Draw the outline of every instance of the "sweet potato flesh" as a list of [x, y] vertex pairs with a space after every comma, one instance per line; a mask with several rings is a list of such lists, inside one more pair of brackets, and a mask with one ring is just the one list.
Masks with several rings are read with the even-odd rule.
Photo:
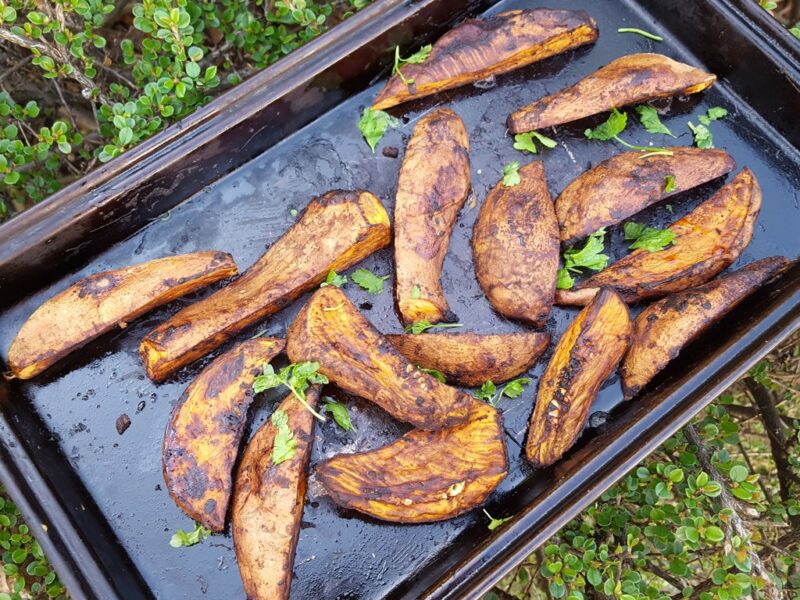
[[514, 134], [546, 128], [574, 121], [613, 109], [662, 97], [693, 94], [709, 88], [716, 79], [714, 75], [659, 54], [643, 53], [624, 56], [613, 61], [572, 86], [537, 101], [511, 114], [508, 120], [508, 128]]
[[458, 320], [450, 311], [440, 283], [441, 270], [454, 224], [470, 190], [469, 141], [463, 121], [450, 109], [439, 109], [428, 114], [419, 121], [408, 144], [399, 177], [395, 210], [395, 259], [396, 269], [395, 296], [402, 321], [409, 323], [426, 320], [432, 323]]
[[489, 194], [481, 207], [473, 232], [472, 244], [476, 273], [479, 284], [495, 310], [506, 317], [527, 321], [536, 326], [542, 326], [552, 306], [555, 292], [560, 248], [558, 226], [542, 163], [535, 160], [519, 169], [520, 181], [517, 185], [507, 186], [501, 181]]
[[502, 420], [497, 411], [489, 405], [473, 400], [470, 419], [462, 425], [434, 432], [417, 430], [411, 431], [388, 446], [364, 453], [340, 455], [317, 465], [316, 476], [334, 502], [382, 520], [405, 523], [423, 523], [453, 518], [481, 504], [507, 475], [507, 462]]
[[33, 378], [65, 356], [118, 325], [124, 327], [126, 323], [155, 308], [210, 284], [237, 274], [237, 268], [230, 254], [214, 251], [206, 251], [164, 258], [89, 276], [78, 281], [40, 306], [23, 325], [10, 347], [8, 353], [9, 367], [19, 379]]
[[458, 87], [510, 71], [595, 41], [598, 33], [594, 20], [584, 11], [537, 9], [509, 11], [483, 19], [469, 20], [449, 31], [434, 44], [431, 53], [424, 63], [404, 65], [400, 70], [407, 81], [414, 79], [409, 86], [395, 73], [373, 103], [373, 109], [385, 109], [413, 99], [424, 97], [441, 91]]
[[178, 506], [190, 517], [213, 531], [223, 531], [230, 498], [233, 490], [232, 472], [245, 426], [248, 409], [253, 399], [252, 383], [261, 370], [264, 363], [268, 362], [284, 348], [284, 340], [272, 338], [259, 338], [244, 342], [218, 357], [199, 374], [186, 390], [174, 410], [165, 434], [163, 449], [163, 475], [170, 494]]
[[647, 307], [635, 320], [631, 345], [620, 368], [625, 399], [632, 398], [688, 344], [746, 297], [755, 291], [789, 264], [788, 259], [781, 257], [770, 257], [752, 263], [728, 275], [721, 277], [702, 286], [671, 295]]
[[303, 293], [317, 286], [331, 270], [343, 270], [390, 243], [390, 225], [385, 209], [376, 197], [365, 191], [332, 191], [311, 201], [299, 220], [252, 266], [238, 279], [207, 298], [185, 308], [150, 332], [141, 343], [140, 353], [149, 377], [155, 381], [161, 381], [179, 368], [207, 354], [247, 327], [285, 307]]
[[[303, 510], [306, 487], [307, 469], [313, 437], [313, 415], [290, 394], [277, 408], [287, 413], [289, 427], [297, 444], [292, 458], [278, 464], [273, 464], [272, 453], [276, 432], [275, 426], [269, 420], [256, 432], [247, 447], [237, 473], [232, 509], [232, 527], [235, 552], [247, 599], [270, 600], [284, 600], [289, 597], [293, 566]], [[306, 392], [306, 399], [312, 407], [316, 405], [319, 395], [319, 386], [312, 386]]]
[[[555, 210], [559, 223], [561, 241], [571, 244], [603, 227], [615, 224], [664, 199], [695, 187], [732, 171], [735, 167], [735, 160], [724, 150], [677, 147], [672, 149], [672, 155], [655, 155], [642, 157], [642, 152], [624, 152], [604, 161], [579, 176], [564, 189], [555, 202]], [[665, 182], [666, 177], [673, 177], [675, 188], [667, 193]]]
[[559, 290], [555, 301], [560, 304], [586, 304], [601, 287], [610, 287], [616, 290], [626, 302], [634, 302], [683, 290], [706, 282], [735, 261], [751, 239], [755, 220], [761, 205], [761, 190], [751, 171], [745, 169], [707, 201], [669, 227], [675, 234], [674, 243], [660, 251], [652, 252], [642, 249], [635, 251], [569, 290]]
[[376, 403], [394, 417], [420, 428], [429, 430], [445, 428], [465, 421], [469, 415], [473, 398], [456, 389], [445, 385], [408, 362], [362, 315], [342, 291], [334, 287], [325, 287], [315, 293], [290, 326], [287, 335], [287, 352], [292, 362], [315, 361], [320, 363], [320, 371], [342, 389]]
[[540, 381], [534, 410], [531, 417], [526, 446], [526, 454], [529, 461], [536, 466], [546, 466], [558, 461], [574, 443], [582, 431], [592, 404], [601, 386], [616, 367], [628, 347], [632, 330], [632, 325], [627, 307], [618, 295], [606, 289], [601, 291], [589, 305], [583, 309], [562, 336]]
[[550, 334], [537, 332], [493, 334], [458, 333], [386, 335], [388, 339], [400, 353], [413, 363], [421, 367], [438, 370], [452, 383], [475, 388], [488, 380], [498, 383], [504, 382], [525, 372], [533, 366], [549, 344]]

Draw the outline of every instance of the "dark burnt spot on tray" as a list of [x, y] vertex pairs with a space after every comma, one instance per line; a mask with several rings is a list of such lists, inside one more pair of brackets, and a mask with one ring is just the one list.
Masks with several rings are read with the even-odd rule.
[[117, 273], [110, 272], [100, 273], [88, 277], [81, 280], [76, 283], [79, 298], [83, 298], [89, 296], [97, 299], [101, 299], [122, 283], [121, 278]]

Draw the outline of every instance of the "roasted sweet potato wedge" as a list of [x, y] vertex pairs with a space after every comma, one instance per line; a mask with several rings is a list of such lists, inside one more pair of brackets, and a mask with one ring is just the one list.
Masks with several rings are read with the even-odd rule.
[[659, 54], [643, 53], [620, 57], [570, 87], [539, 100], [511, 114], [508, 120], [508, 127], [513, 134], [537, 130], [570, 122], [616, 108], [664, 97], [693, 94], [705, 90], [715, 82], [717, 76]]
[[330, 270], [343, 270], [390, 243], [390, 225], [385, 209], [374, 195], [365, 191], [332, 191], [312, 200], [296, 223], [252, 266], [238, 279], [209, 297], [183, 309], [149, 333], [140, 344], [140, 353], [149, 377], [155, 381], [161, 381], [176, 370], [210, 352], [247, 327], [287, 306], [301, 294], [314, 288], [324, 279]]
[[128, 322], [155, 308], [217, 281], [236, 275], [238, 271], [231, 255], [223, 252], [207, 251], [168, 257], [110, 271], [98, 273], [81, 279], [40, 306], [23, 325], [9, 348], [8, 361], [10, 368], [18, 378], [27, 379], [34, 377], [68, 354], [117, 326], [125, 327]]
[[270, 362], [284, 347], [284, 340], [272, 338], [257, 338], [242, 343], [218, 357], [203, 370], [187, 388], [173, 411], [165, 434], [163, 446], [163, 475], [169, 492], [176, 504], [190, 517], [213, 531], [223, 531], [231, 494], [233, 490], [232, 474], [246, 422], [248, 409], [254, 397], [252, 384], [266, 362]]
[[[313, 415], [290, 394], [278, 407], [288, 418], [288, 426], [296, 443], [293, 456], [275, 465], [273, 458], [273, 448], [278, 429], [270, 420], [259, 429], [248, 444], [237, 473], [232, 509], [232, 524], [235, 552], [247, 599], [257, 600], [285, 600], [289, 595], [295, 553], [302, 517], [306, 487], [307, 469], [313, 437]], [[319, 394], [319, 386], [311, 386], [306, 392], [306, 399], [312, 407], [316, 405]]]
[[395, 297], [402, 320], [407, 323], [425, 320], [434, 323], [441, 321], [457, 322], [456, 316], [451, 313], [440, 282], [441, 271], [453, 227], [470, 190], [469, 141], [463, 122], [457, 114], [448, 109], [437, 109], [418, 121], [407, 147], [398, 182], [395, 210], [395, 260], [396, 268]]
[[[734, 160], [725, 150], [676, 147], [671, 149], [672, 155], [654, 155], [642, 157], [642, 152], [625, 152], [609, 158], [576, 178], [564, 189], [555, 202], [555, 211], [559, 222], [561, 241], [571, 244], [603, 227], [615, 224], [664, 199], [700, 185], [732, 171], [736, 165]], [[666, 192], [665, 179], [669, 176], [674, 177], [674, 189]]]
[[730, 274], [716, 279], [704, 285], [668, 296], [648, 306], [634, 321], [634, 331], [630, 347], [620, 368], [625, 399], [632, 398], [688, 344], [746, 297], [789, 265], [789, 260], [783, 257], [771, 257], [756, 261]]
[[498, 383], [504, 382], [523, 373], [532, 367], [549, 344], [550, 337], [548, 333], [526, 332], [522, 333], [492, 334], [460, 333], [456, 334], [390, 334], [386, 336], [399, 352], [414, 364], [425, 368], [438, 370], [446, 376], [447, 380], [458, 385], [473, 387], [478, 386], [488, 380]]
[[601, 386], [616, 367], [627, 349], [632, 332], [632, 325], [627, 306], [615, 292], [604, 288], [585, 309], [581, 311], [562, 336], [540, 381], [534, 410], [531, 417], [526, 448], [528, 461], [537, 466], [547, 466], [559, 460], [574, 443], [582, 431], [592, 404]]
[[401, 71], [406, 81], [395, 73], [374, 101], [373, 109], [384, 109], [415, 99], [505, 73], [594, 41], [598, 35], [596, 24], [588, 14], [582, 11], [535, 9], [508, 11], [489, 18], [469, 20], [449, 31], [435, 43], [429, 56], [422, 64], [410, 64], [402, 66]]
[[558, 226], [542, 163], [535, 160], [519, 169], [520, 183], [510, 187], [501, 182], [493, 188], [482, 205], [473, 230], [472, 245], [477, 279], [483, 291], [496, 311], [509, 318], [523, 320], [542, 327], [552, 306], [555, 292], [560, 248]]
[[616, 290], [626, 302], [634, 302], [684, 290], [704, 283], [734, 262], [750, 241], [755, 221], [761, 205], [761, 190], [751, 170], [743, 169], [731, 182], [719, 190], [714, 196], [669, 227], [675, 234], [673, 245], [652, 253], [640, 248], [569, 290], [558, 290], [555, 303], [571, 305], [586, 305], [601, 287], [610, 287]]
[[392, 444], [369, 452], [339, 455], [319, 464], [316, 469], [316, 476], [334, 502], [382, 520], [405, 523], [418, 523], [438, 521], [455, 517], [481, 504], [507, 475], [507, 458], [501, 417], [495, 408], [472, 399], [470, 419], [465, 424], [434, 432], [415, 430], [407, 433]]
[[297, 316], [287, 332], [287, 352], [292, 362], [314, 361], [320, 363], [319, 371], [344, 390], [374, 402], [396, 418], [426, 430], [440, 429], [461, 423], [469, 417], [472, 397], [446, 385], [409, 363], [362, 315], [342, 291], [334, 287], [326, 287], [317, 291]]

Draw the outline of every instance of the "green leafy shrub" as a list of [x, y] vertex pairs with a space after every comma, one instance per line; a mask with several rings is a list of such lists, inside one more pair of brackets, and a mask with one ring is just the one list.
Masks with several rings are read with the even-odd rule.
[[24, 91], [0, 94], [0, 221], [45, 197], [103, 162], [107, 162], [208, 102], [213, 96], [286, 55], [367, 4], [369, 0], [337, 0], [322, 2], [307, 0], [242, 1], [145, 0], [131, 5], [100, 0], [61, 0], [32, 3], [26, 0], [0, 0], [0, 46], [8, 69], [20, 68], [17, 77], [41, 81], [40, 89], [48, 91], [45, 101], [26, 98], [28, 86], [19, 86]]

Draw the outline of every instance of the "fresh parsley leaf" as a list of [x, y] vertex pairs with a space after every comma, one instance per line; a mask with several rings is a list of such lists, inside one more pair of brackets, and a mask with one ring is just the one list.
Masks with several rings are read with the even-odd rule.
[[652, 40], [660, 42], [663, 41], [663, 37], [653, 34], [641, 29], [635, 28], [619, 28], [617, 33], [630, 33], [637, 34]]
[[369, 108], [365, 108], [359, 121], [358, 126], [364, 138], [374, 154], [377, 144], [383, 136], [389, 127], [395, 128], [400, 125], [400, 121], [384, 111], [376, 110]]
[[605, 228], [602, 228], [589, 236], [585, 245], [582, 249], [570, 248], [563, 253], [564, 265], [558, 274], [557, 289], [570, 289], [575, 282], [569, 272], [580, 273], [584, 267], [594, 271], [599, 271], [607, 267], [609, 257], [603, 253], [604, 245]]
[[698, 148], [709, 149], [714, 147], [712, 134], [706, 126], [702, 124], [696, 126], [690, 121], [688, 123], [688, 127], [692, 132], [695, 144]]
[[308, 410], [318, 419], [324, 421], [324, 417], [312, 408], [308, 403], [305, 397], [305, 392], [311, 384], [326, 384], [330, 381], [325, 375], [318, 372], [320, 366], [319, 362], [302, 362], [288, 365], [276, 373], [270, 363], [265, 363], [262, 370], [262, 374], [256, 377], [253, 383], [253, 392], [258, 393], [281, 386], [286, 386], [303, 405]]
[[487, 527], [491, 531], [492, 531], [498, 528], [508, 521], [514, 517], [509, 517], [496, 519], [490, 515], [486, 509], [483, 509], [483, 511], [488, 518], [489, 518], [490, 522]]
[[474, 394], [475, 398], [491, 403], [494, 399], [496, 392], [496, 385], [490, 380], [488, 380], [482, 384], [482, 385]]
[[673, 208], [671, 204], [667, 204], [666, 203], [665, 208], [671, 215], [673, 212]]
[[297, 442], [288, 423], [288, 415], [283, 409], [276, 409], [271, 416], [270, 420], [276, 431], [273, 445], [272, 456], [272, 464], [277, 465], [290, 459], [294, 456], [296, 450]]
[[718, 120], [724, 118], [728, 113], [727, 109], [720, 107], [711, 107], [707, 112], [707, 116], [710, 121]]
[[666, 175], [664, 181], [664, 191], [667, 193], [671, 193], [676, 189], [675, 176], [673, 175]]
[[415, 285], [412, 287], [411, 294], [410, 292], [411, 299], [419, 299], [421, 296], [421, 291], [419, 285]]
[[640, 105], [635, 108], [636, 111], [642, 124], [648, 133], [669, 135], [674, 137], [670, 130], [662, 123], [655, 108], [649, 105]]
[[392, 73], [398, 75], [405, 85], [410, 86], [414, 83], [414, 79], [409, 79], [405, 78], [401, 70], [402, 64], [422, 64], [428, 57], [432, 50], [432, 45], [428, 44], [407, 58], [401, 58], [399, 45], [395, 47], [395, 53], [394, 64]]
[[645, 226], [645, 225], [633, 222], [627, 222], [624, 226], [624, 231], [626, 240], [634, 240], [634, 243], [630, 245], [630, 249], [643, 249], [652, 252], [663, 250], [668, 245], [672, 243], [675, 237], [674, 232], [669, 229], [659, 229]]
[[503, 171], [503, 182], [505, 186], [510, 187], [520, 184], [521, 178], [518, 172], [521, 164], [517, 161], [513, 161], [504, 166]]
[[349, 413], [346, 406], [330, 398], [326, 398], [323, 407], [325, 411], [331, 414], [334, 420], [345, 432], [349, 432], [353, 427]]
[[563, 267], [558, 270], [557, 285], [557, 289], [570, 289], [574, 284], [574, 278], [570, 274], [567, 268]]
[[175, 548], [192, 546], [202, 541], [211, 535], [211, 530], [204, 527], [199, 523], [195, 523], [195, 529], [189, 532], [186, 532], [180, 529], [171, 537], [169, 544]]
[[367, 291], [372, 295], [378, 295], [384, 291], [384, 281], [390, 277], [388, 276], [377, 276], [367, 269], [361, 268], [351, 274], [352, 281]]
[[426, 320], [422, 320], [408, 325], [404, 328], [404, 333], [420, 334], [429, 329], [438, 328], [455, 328], [464, 326], [460, 323], [442, 323], [432, 324]]
[[446, 383], [446, 379], [444, 375], [439, 371], [435, 369], [431, 369], [422, 367], [418, 365], [418, 368], [422, 371], [432, 376], [436, 379], [443, 383]]
[[336, 271], [332, 270], [328, 273], [325, 281], [319, 285], [321, 287], [334, 286], [338, 288], [342, 287], [346, 284], [348, 280], [346, 275], [339, 275]]
[[614, 108], [606, 121], [593, 129], [586, 129], [584, 133], [586, 138], [601, 141], [607, 141], [614, 138], [625, 129], [627, 122], [627, 112], [621, 112]]
[[557, 142], [546, 136], [534, 131], [515, 135], [515, 139], [514, 148], [521, 151], [526, 151], [536, 155], [537, 149], [534, 138], [537, 140], [544, 146], [551, 149], [557, 146]]
[[517, 398], [522, 394], [524, 385], [529, 385], [532, 381], [528, 378], [519, 378], [509, 382], [505, 385], [501, 394], [513, 399]]

